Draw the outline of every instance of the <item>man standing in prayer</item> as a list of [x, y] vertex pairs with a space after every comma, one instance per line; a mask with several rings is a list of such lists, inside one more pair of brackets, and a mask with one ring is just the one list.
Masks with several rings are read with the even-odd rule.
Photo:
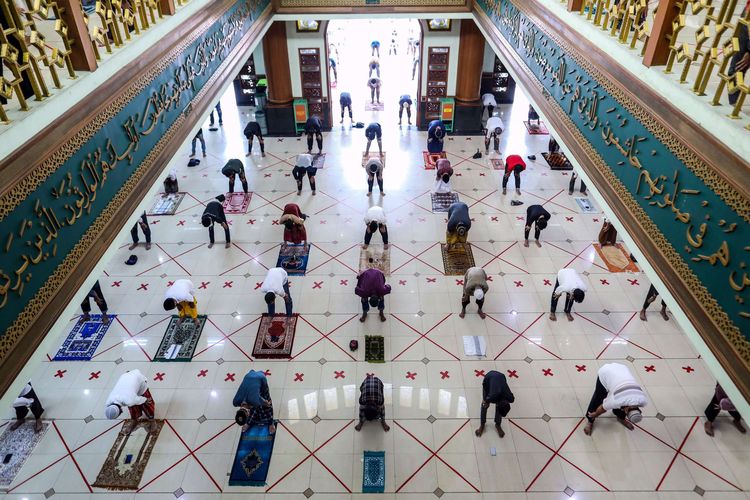
[[595, 418], [612, 409], [618, 421], [629, 430], [634, 430], [634, 425], [642, 420], [641, 408], [647, 405], [647, 399], [645, 394], [627, 366], [619, 363], [609, 363], [603, 365], [599, 368], [595, 390], [589, 405], [586, 416], [588, 422], [584, 429], [585, 435], [592, 435]]
[[81, 306], [83, 313], [79, 320], [79, 324], [89, 321], [91, 308], [90, 300], [92, 297], [102, 313], [102, 324], [108, 324], [110, 320], [107, 314], [108, 306], [104, 297], [98, 279], [94, 284], [89, 292], [86, 296], [81, 304]]
[[139, 242], [138, 229], [140, 227], [144, 234], [146, 241], [146, 250], [150, 250], [151, 246], [151, 232], [147, 218], [145, 210], [134, 225], [131, 230], [131, 236], [133, 243], [127, 249], [132, 250], [137, 247]]
[[245, 376], [233, 399], [233, 406], [238, 408], [235, 417], [235, 421], [242, 426], [242, 433], [246, 432], [251, 426], [268, 426], [269, 434], [274, 434], [276, 430], [273, 417], [273, 407], [266, 375], [263, 371], [256, 371], [251, 369]]
[[482, 383], [483, 399], [481, 404], [480, 419], [480, 427], [474, 432], [478, 437], [483, 435], [488, 409], [491, 403], [496, 405], [494, 422], [497, 431], [500, 438], [503, 438], [505, 434], [501, 427], [501, 422], [503, 417], [507, 416], [511, 408], [510, 403], [514, 403], [514, 396], [507, 383], [505, 375], [495, 370], [491, 370], [485, 375]]
[[355, 431], [360, 431], [365, 421], [371, 421], [379, 418], [384, 431], [388, 432], [390, 429], [385, 420], [384, 387], [383, 382], [377, 377], [369, 373], [360, 386], [359, 411], [359, 422], [355, 427]]
[[110, 420], [118, 418], [122, 413], [124, 406], [129, 410], [131, 421], [123, 428], [123, 432], [128, 434], [135, 428], [137, 421], [143, 418], [148, 419], [152, 426], [155, 416], [155, 403], [147, 385], [147, 379], [137, 368], [121, 375], [105, 402], [105, 417]]
[[322, 135], [322, 123], [319, 117], [314, 115], [309, 117], [305, 125], [305, 129], [304, 129], [306, 136], [308, 149], [307, 153], [311, 155], [313, 143], [313, 136], [317, 142], [318, 154], [322, 153], [323, 138]]

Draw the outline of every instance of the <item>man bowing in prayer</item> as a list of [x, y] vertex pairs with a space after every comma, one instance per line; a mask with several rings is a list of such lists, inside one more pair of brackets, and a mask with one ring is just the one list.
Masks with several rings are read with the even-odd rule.
[[258, 425], [268, 425], [269, 434], [274, 434], [276, 430], [273, 418], [273, 408], [267, 379], [263, 371], [256, 371], [251, 369], [244, 377], [242, 382], [233, 400], [233, 406], [239, 408], [236, 413], [235, 420], [238, 424], [242, 426], [242, 433], [246, 432], [250, 427]]
[[476, 436], [481, 436], [484, 431], [488, 409], [491, 403], [496, 405], [494, 422], [500, 438], [503, 438], [505, 434], [501, 427], [501, 419], [508, 414], [511, 408], [510, 403], [514, 402], [514, 396], [507, 383], [505, 375], [495, 370], [490, 370], [485, 376], [482, 383], [483, 395], [483, 400], [481, 405], [480, 420], [480, 426], [475, 432]]
[[152, 427], [155, 416], [155, 404], [147, 385], [147, 379], [137, 368], [122, 374], [115, 385], [105, 403], [105, 417], [110, 420], [118, 418], [122, 413], [124, 407], [129, 410], [132, 421], [127, 423], [122, 429], [127, 435], [135, 428], [137, 421], [143, 418], [149, 420]]

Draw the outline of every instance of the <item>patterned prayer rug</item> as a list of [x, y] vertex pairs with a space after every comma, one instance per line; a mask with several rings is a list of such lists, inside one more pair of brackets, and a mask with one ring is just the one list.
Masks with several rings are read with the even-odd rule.
[[530, 135], [549, 135], [549, 132], [543, 122], [539, 121], [537, 126], [536, 123], [530, 125], [528, 121], [524, 121], [525, 127], [526, 125], [527, 130]]
[[505, 166], [504, 160], [501, 158], [491, 158], [490, 161], [494, 170], [504, 170]]
[[436, 169], [436, 162], [440, 159], [447, 158], [447, 153], [444, 151], [440, 153], [431, 153], [427, 151], [423, 151], [424, 168], [428, 170]]
[[385, 451], [364, 451], [363, 466], [363, 476], [362, 493], [383, 493], [385, 488]]
[[363, 150], [362, 157], [362, 161], [361, 163], [362, 167], [365, 167], [370, 158], [379, 158], [385, 169], [386, 163], [386, 153], [384, 150], [381, 156], [377, 149], [377, 145], [375, 145], [376, 150], [374, 151], [371, 149], [369, 153], [365, 154]]
[[174, 215], [181, 202], [187, 193], [179, 192], [178, 193], [170, 194], [165, 196], [162, 194], [157, 195], [155, 200], [147, 215], [159, 216], [162, 215]]
[[372, 363], [385, 363], [385, 344], [383, 336], [375, 336], [365, 335], [365, 361]]
[[170, 361], [181, 362], [187, 362], [191, 361], [207, 319], [206, 315], [199, 315], [198, 319], [200, 323], [196, 328], [192, 318], [186, 318], [178, 328], [177, 323], [180, 316], [174, 315], [171, 319], [153, 360], [164, 362]]
[[0, 491], [6, 491], [11, 484], [29, 456], [32, 454], [37, 444], [42, 440], [50, 425], [49, 423], [43, 422], [43, 430], [38, 433], [34, 432], [35, 420], [29, 419], [17, 429], [13, 431], [6, 429], [0, 438]]
[[288, 275], [297, 276], [304, 276], [308, 264], [310, 248], [309, 243], [301, 244], [294, 244], [282, 243], [277, 261], [276, 267], [280, 267], [286, 270]]
[[360, 249], [359, 272], [372, 268], [380, 270], [386, 276], [390, 276], [390, 248], [384, 250], [383, 245], [370, 244], [367, 249]]
[[573, 168], [572, 164], [568, 160], [564, 153], [560, 152], [556, 153], [551, 153], [543, 152], [541, 153], [545, 160], [552, 170], [572, 170]]
[[241, 434], [228, 482], [229, 486], [251, 486], [260, 487], [265, 486], [270, 464], [276, 434], [269, 434], [267, 425], [250, 427], [246, 432]]
[[371, 102], [365, 104], [365, 111], [383, 111], [384, 109], [384, 103], [380, 102], [381, 103], [371, 103]]
[[316, 168], [323, 168], [323, 167], [326, 163], [326, 154], [324, 153], [319, 153], [321, 154], [313, 155], [313, 162], [312, 166]]
[[115, 320], [116, 315], [108, 315], [110, 320], [107, 324], [101, 323], [101, 314], [92, 314], [89, 321], [82, 323], [78, 323], [74, 326], [64, 342], [55, 355], [52, 361], [87, 361], [92, 358], [102, 339], [109, 328]]
[[443, 212], [447, 212], [451, 204], [459, 201], [459, 197], [458, 193], [453, 192], [449, 193], [431, 193], [432, 210], [434, 213]]
[[463, 276], [469, 268], [475, 266], [475, 263], [470, 243], [461, 243], [454, 245], [449, 251], [446, 244], [441, 243], [441, 251], [443, 259], [445, 271], [445, 275]]
[[[137, 490], [147, 464], [157, 439], [164, 424], [164, 420], [155, 420], [151, 421], [141, 420], [129, 434], [120, 431], [109, 453], [92, 486], [112, 490]], [[123, 426], [127, 423], [132, 423], [132, 420], [125, 420]]]
[[242, 192], [236, 193], [225, 193], [225, 200], [223, 203], [223, 207], [225, 214], [245, 214], [251, 201], [252, 196], [252, 192], [246, 193]]
[[631, 260], [629, 255], [621, 244], [602, 246], [598, 243], [594, 243], [593, 245], [599, 257], [603, 260], [609, 271], [614, 273], [627, 272], [640, 272], [638, 266]]
[[260, 359], [287, 359], [291, 357], [298, 314], [294, 314], [290, 317], [278, 313], [272, 317], [264, 313], [260, 322], [253, 350], [253, 356]]

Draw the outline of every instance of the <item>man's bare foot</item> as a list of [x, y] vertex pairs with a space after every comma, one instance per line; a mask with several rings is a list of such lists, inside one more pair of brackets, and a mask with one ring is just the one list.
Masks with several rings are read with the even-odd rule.
[[250, 427], [249, 424], [244, 424], [241, 429], [242, 434], [243, 433], [247, 432], [247, 431], [249, 428]]
[[363, 313], [359, 320], [361, 322], [365, 322], [365, 321], [367, 317], [367, 313]]
[[573, 321], [573, 315], [569, 313], [565, 313], [565, 317], [568, 318], [568, 321]]
[[20, 427], [24, 422], [24, 419], [19, 419], [9, 426], [9, 430], [13, 431]]
[[499, 437], [502, 438], [505, 436], [505, 432], [502, 429], [500, 425], [496, 425], [496, 427]]
[[84, 322], [90, 321], [90, 317], [89, 313], [84, 313], [79, 319], [79, 324], [82, 323], [86, 323]]
[[207, 155], [204, 151], [202, 155], [204, 157], [204, 159]]
[[208, 246], [208, 248], [212, 248], [214, 245], [213, 243], [209, 243]]
[[386, 193], [381, 191], [380, 194], [380, 196], [385, 196], [386, 194]]
[[622, 419], [618, 418], [618, 422], [629, 430], [634, 430], [634, 426], [630, 421], [626, 419]]
[[384, 421], [381, 421], [382, 426], [384, 431], [387, 432], [390, 430], [390, 426]]
[[645, 321], [647, 321], [646, 311], [645, 310], [641, 310], [639, 314], [639, 316], [640, 320]]
[[372, 194], [372, 192], [368, 192], [367, 195], [369, 198]]
[[742, 424], [741, 420], [733, 420], [733, 423], [734, 425], [740, 433], [744, 433], [743, 434], [747, 432], [745, 428]]
[[193, 158], [197, 155], [194, 153], [193, 153], [188, 157]]
[[359, 432], [361, 429], [364, 423], [360, 422], [355, 426], [354, 430]]
[[465, 310], [463, 310], [459, 313], [459, 316], [462, 320], [465, 316]]
[[35, 433], [38, 433], [42, 431], [43, 429], [43, 423], [41, 419], [36, 419], [35, 422], [34, 429]]
[[517, 188], [516, 191], [515, 189], [517, 195], [521, 195], [521, 190]]
[[383, 312], [384, 311], [380, 311], [379, 313], [379, 317], [382, 323], [386, 321], [386, 318]]
[[484, 425], [480, 425], [480, 427], [475, 431], [475, 435], [480, 438], [484, 431]]
[[231, 244], [231, 242], [226, 242], [225, 244], [225, 248], [230, 248]]
[[362, 244], [361, 247], [362, 249], [366, 249], [368, 248], [368, 244]]
[[193, 321], [194, 324], [196, 328], [200, 326], [200, 320], [197, 318], [196, 317]]
[[123, 424], [122, 432], [121, 430], [121, 432], [125, 434], [130, 434], [134, 428], [136, 423], [135, 421], [129, 420]]
[[712, 437], [714, 436], [713, 424], [709, 421], [706, 421], [704, 425], [704, 430], [706, 434]]
[[274, 424], [272, 423], [268, 425], [269, 434], [275, 434], [276, 430], [276, 428]]
[[312, 195], [315, 196], [316, 195], [316, 191], [314, 190], [312, 190]]
[[669, 321], [669, 318], [667, 313], [665, 309], [662, 309], [660, 312], [660, 313], [662, 317], [665, 321]]
[[540, 244], [539, 240], [535, 240], [535, 243], [537, 247], [541, 248], [541, 242]]
[[107, 324], [111, 321], [110, 320], [106, 313], [102, 313], [102, 322], [103, 324]]
[[389, 244], [384, 244], [384, 250], [387, 250], [389, 248]]
[[128, 250], [132, 250], [131, 251], [137, 247], [138, 245], [138, 243], [132, 243], [128, 248]]
[[481, 319], [485, 319], [486, 318], [486, 314], [483, 311], [479, 310], [478, 309], [478, 314]]
[[529, 243], [528, 240], [525, 240], [523, 244], [523, 246], [527, 248], [529, 247]]
[[265, 158], [266, 156], [265, 152], [262, 152], [261, 155], [261, 157]]
[[506, 195], [507, 191], [506, 187], [505, 189], [504, 187], [502, 193], [504, 195]]
[[145, 247], [147, 251], [151, 249], [151, 243], [149, 243], [147, 242], [145, 246]]
[[556, 321], [556, 314], [554, 313], [550, 313], [549, 318], [552, 321]]
[[584, 433], [588, 436], [592, 435], [594, 423], [593, 422], [589, 422], [585, 425], [584, 429]]

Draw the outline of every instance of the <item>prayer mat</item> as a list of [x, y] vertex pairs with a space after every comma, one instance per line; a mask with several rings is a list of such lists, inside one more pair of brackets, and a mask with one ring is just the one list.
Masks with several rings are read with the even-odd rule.
[[524, 121], [525, 127], [526, 125], [527, 130], [530, 135], [549, 135], [549, 132], [543, 122], [539, 121], [539, 125], [533, 124], [529, 125], [529, 121]]
[[52, 361], [87, 361], [91, 359], [99, 345], [105, 334], [116, 318], [116, 315], [108, 315], [110, 321], [106, 324], [101, 322], [102, 315], [98, 314], [92, 314], [89, 321], [82, 323], [78, 323], [74, 326], [66, 339], [55, 355]]
[[602, 246], [598, 243], [594, 243], [593, 245], [599, 257], [603, 260], [609, 271], [614, 273], [625, 272], [640, 272], [639, 268], [632, 260], [621, 244]]
[[187, 193], [180, 192], [167, 195], [158, 194], [152, 206], [146, 214], [151, 216], [172, 215], [176, 213], [178, 207]]
[[375, 245], [371, 244], [365, 249], [360, 249], [359, 271], [361, 272], [371, 268], [378, 269], [386, 276], [390, 276], [390, 248], [384, 249], [382, 245]]
[[231, 486], [251, 486], [260, 487], [265, 486], [270, 464], [276, 434], [270, 434], [267, 425], [251, 426], [246, 432], [241, 434], [230, 475], [228, 483]]
[[206, 322], [207, 316], [199, 314], [198, 319], [200, 324], [197, 328], [191, 318], [186, 318], [178, 328], [177, 324], [179, 316], [173, 315], [168, 325], [159, 347], [152, 361], [161, 362], [187, 362], [191, 361]]
[[301, 244], [296, 244], [282, 243], [281, 245], [276, 267], [280, 267], [287, 271], [288, 275], [297, 276], [304, 276], [306, 271], [309, 257], [310, 247], [309, 243]]
[[380, 102], [380, 103], [375, 102], [377, 103], [366, 103], [365, 106], [365, 111], [383, 111], [384, 109], [384, 103]]
[[239, 193], [227, 193], [225, 196], [225, 200], [223, 203], [223, 207], [225, 214], [244, 214], [246, 213], [252, 197], [252, 192], [245, 193], [241, 192]]
[[[97, 476], [96, 480], [91, 486], [113, 490], [137, 490], [147, 464], [164, 423], [164, 420], [140, 420], [130, 433], [126, 434], [121, 430]], [[125, 420], [123, 426], [127, 423], [132, 423], [132, 420]]]
[[[384, 169], [386, 165], [386, 153], [387, 152], [383, 151], [382, 155], [378, 152], [371, 149], [369, 153], [365, 154], [364, 150], [362, 156], [362, 162], [361, 164], [363, 168], [371, 158], [379, 158], [382, 162]], [[376, 147], [377, 150], [377, 144]]]
[[504, 170], [505, 166], [504, 160], [501, 158], [491, 158], [490, 161], [494, 170]]
[[28, 420], [18, 428], [12, 432], [7, 428], [0, 438], [0, 491], [6, 491], [12, 483], [28, 458], [33, 452], [38, 443], [42, 440], [50, 425], [49, 423], [43, 422], [43, 430], [38, 433], [34, 432], [35, 421], [33, 418]]
[[441, 243], [441, 250], [445, 271], [445, 275], [458, 276], [463, 276], [470, 267], [474, 267], [475, 263], [470, 243], [460, 243], [453, 245], [451, 249], [447, 250], [447, 244]]
[[464, 352], [465, 356], [486, 356], [486, 341], [484, 336], [463, 336]]
[[362, 493], [383, 493], [385, 486], [385, 451], [364, 451], [363, 466], [363, 476]]
[[582, 214], [583, 213], [597, 213], [598, 211], [594, 205], [593, 201], [588, 198], [578, 197], [574, 197], [575, 200]]
[[436, 169], [436, 162], [440, 159], [447, 158], [447, 153], [444, 151], [440, 153], [431, 153], [427, 151], [423, 151], [424, 168], [428, 170]]
[[314, 155], [313, 156], [313, 162], [312, 166], [318, 169], [320, 169], [324, 168], [326, 153], [322, 153]]
[[[278, 313], [272, 317], [264, 313], [260, 322], [253, 350], [253, 357], [261, 359], [287, 359], [291, 357], [298, 314], [294, 314], [290, 317]], [[284, 307], [283, 300], [281, 306]]]
[[383, 336], [375, 336], [365, 335], [365, 361], [372, 363], [385, 363], [385, 344]]
[[572, 170], [573, 166], [562, 152], [554, 153], [542, 152], [541, 154], [552, 170]]
[[451, 204], [459, 201], [459, 195], [454, 192], [449, 193], [431, 193], [432, 210], [434, 213], [441, 212], [447, 212]]

